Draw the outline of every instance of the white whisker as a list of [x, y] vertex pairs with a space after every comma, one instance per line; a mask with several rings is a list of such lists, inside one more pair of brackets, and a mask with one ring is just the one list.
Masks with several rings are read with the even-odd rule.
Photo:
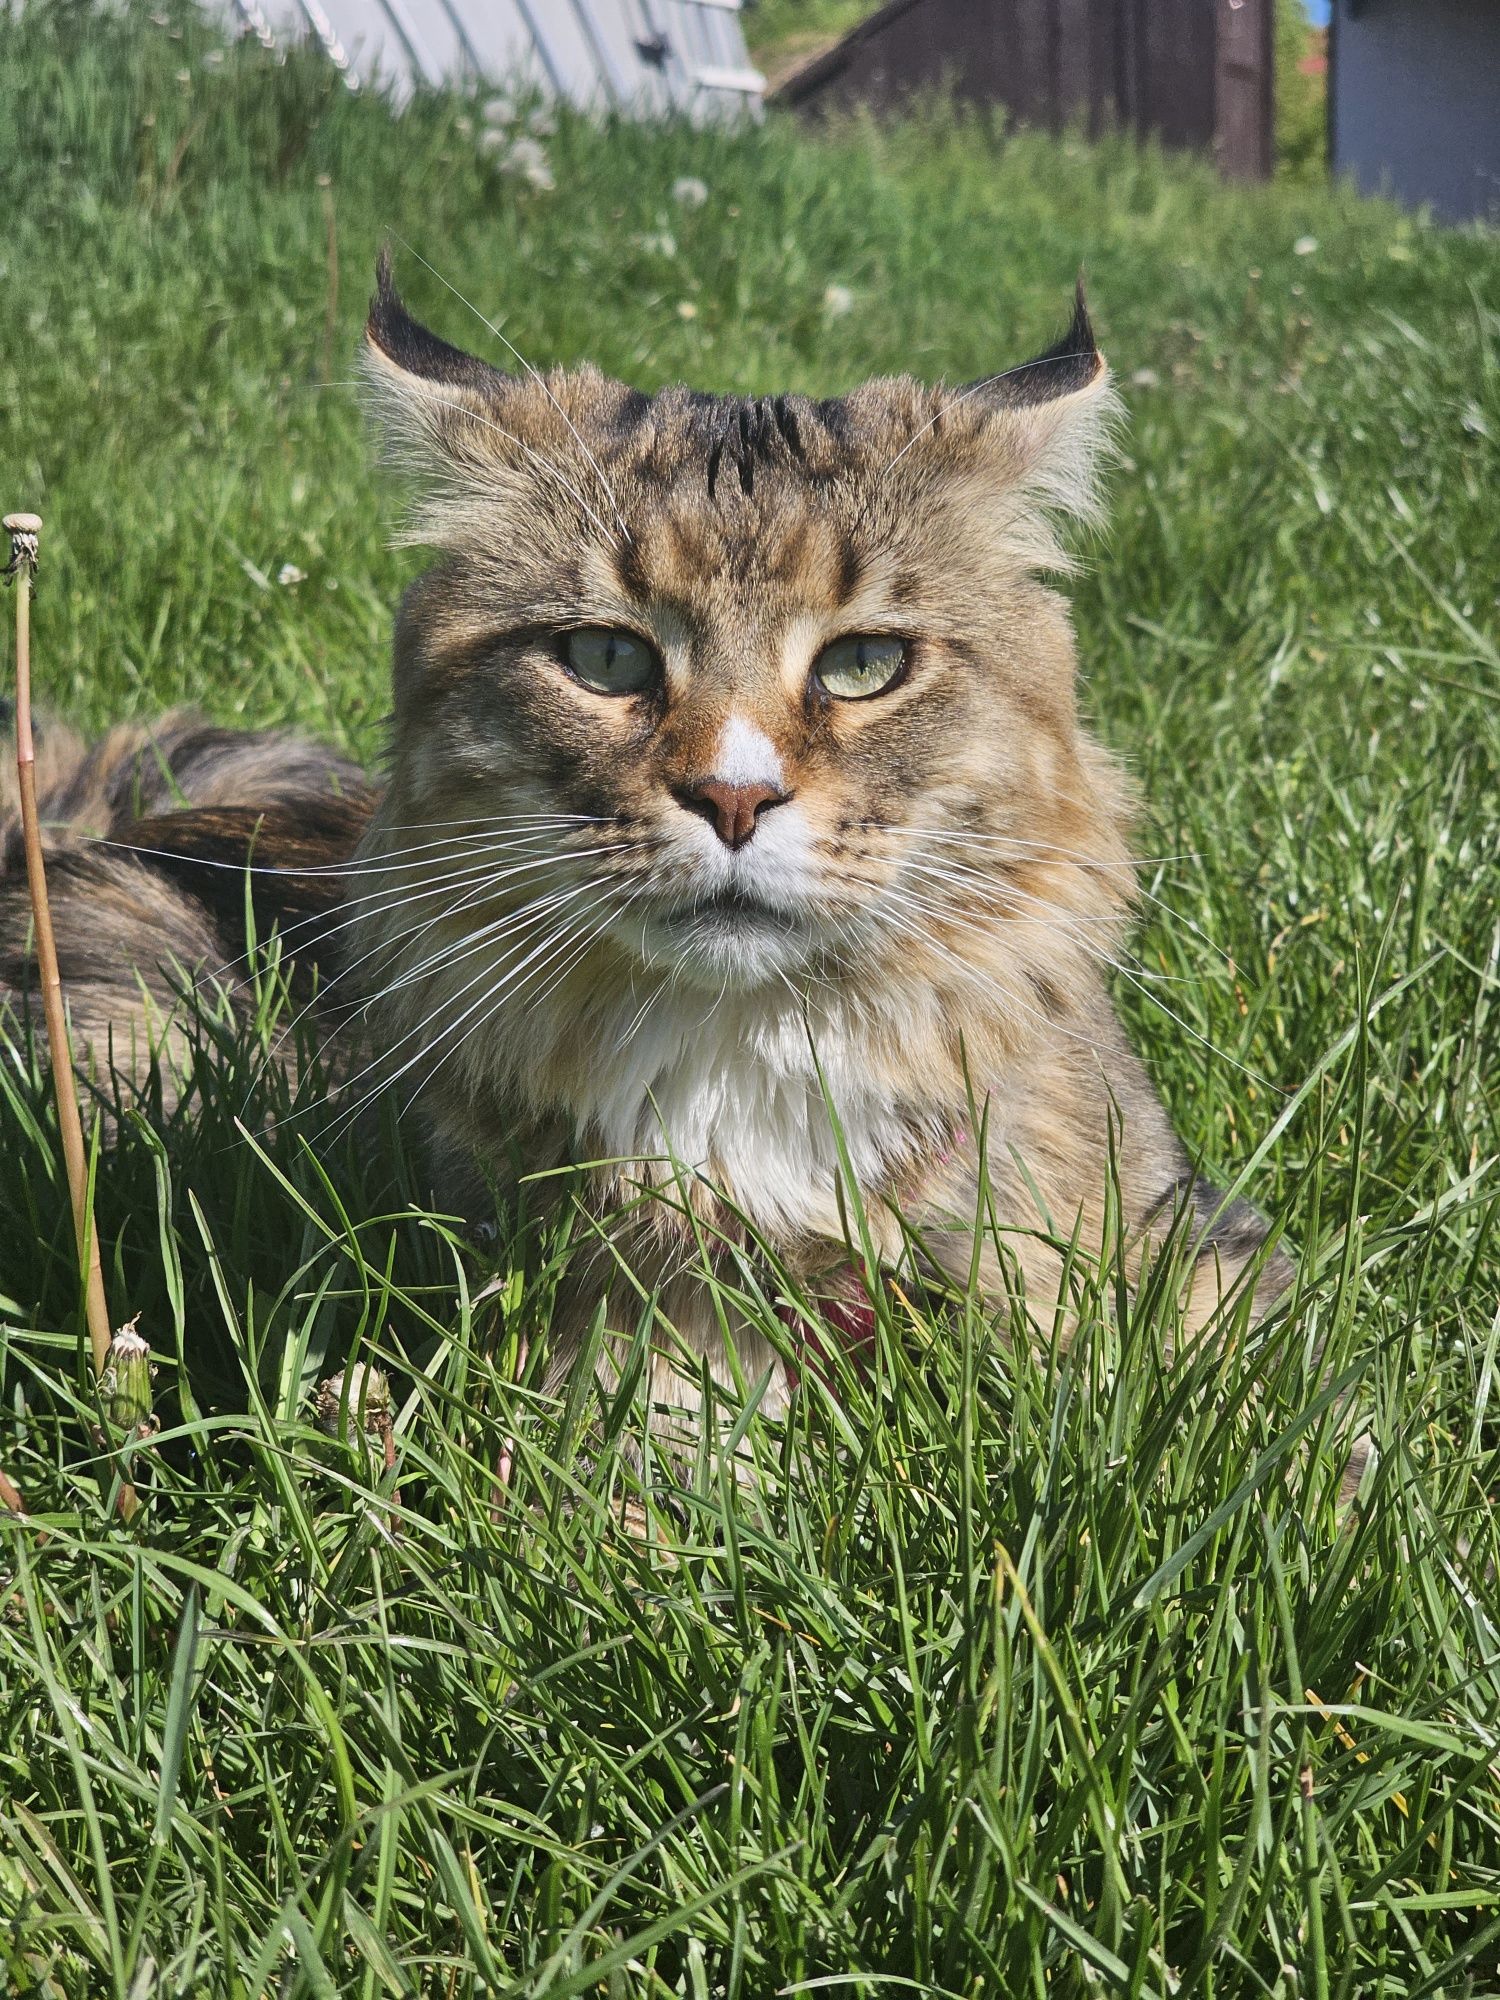
[[1131, 856], [1115, 859], [1090, 855], [1055, 842], [1029, 840], [1016, 835], [915, 825], [907, 823], [866, 822], [855, 824], [858, 829], [901, 838], [918, 838], [946, 844], [1001, 847], [1012, 851], [1017, 859], [1063, 860], [1084, 868], [1131, 873], [1139, 867], [1198, 860], [1200, 856], [1192, 852], [1158, 856]]
[[[457, 940], [450, 946], [412, 967], [405, 969], [366, 1004], [362, 1010], [367, 1017], [374, 1006], [396, 992], [419, 981], [436, 967], [458, 962], [469, 956], [497, 930], [506, 927], [512, 920], [513, 913], [505, 912], [502, 916]], [[596, 880], [575, 887], [565, 885], [538, 901], [524, 906], [528, 911], [546, 910], [553, 901], [566, 902], [581, 890], [601, 886]], [[431, 921], [435, 925], [451, 914], [458, 914], [484, 898], [485, 890], [482, 886], [451, 911], [442, 911]]]
[[[294, 1014], [250, 1080], [248, 1099], [285, 1042], [309, 1013], [325, 1006], [328, 993], [364, 965], [391, 953], [406, 941], [431, 930], [446, 917], [461, 913], [525, 872], [557, 864], [561, 860], [586, 858], [588, 853], [623, 851], [609, 847], [561, 856], [549, 854], [499, 870], [470, 867], [440, 879], [438, 883], [387, 904], [386, 909], [399, 904], [420, 902], [438, 894], [451, 895], [457, 885], [471, 884], [467, 892], [432, 915], [380, 940], [329, 978], [320, 982], [317, 992]], [[377, 912], [366, 911], [330, 928], [325, 937], [354, 924], [368, 923]], [[379, 992], [378, 999], [417, 976], [414, 971]], [[544, 908], [549, 899], [545, 897], [521, 907], [527, 912]], [[374, 1002], [366, 1001], [359, 1011], [367, 1018]], [[439, 953], [418, 971], [441, 961], [444, 955]]]
[[[973, 877], [983, 894], [997, 897], [1013, 907], [1018, 905], [1037, 914], [1008, 917], [1008, 921], [1036, 925], [1070, 941], [1104, 965], [1127, 976], [1139, 976], [1163, 983], [1199, 985], [1200, 979], [1149, 970], [1137, 959], [1134, 968], [1119, 962], [1089, 935], [1086, 926], [1118, 927], [1122, 918], [1116, 914], [1077, 912], [1012, 884], [993, 882], [979, 871], [955, 869], [960, 875]], [[944, 887], [948, 886], [950, 864], [938, 863], [927, 865], [909, 860], [902, 865], [908, 871]], [[961, 919], [969, 913], [966, 905], [948, 906], [928, 900], [923, 905], [932, 915], [949, 920]]]
[[1058, 1033], [1090, 1050], [1097, 1050], [1098, 1044], [1094, 1038], [1069, 1028], [1027, 1003], [992, 971], [981, 968], [964, 959], [945, 944], [887, 907], [873, 914], [889, 928], [919, 943], [939, 956], [952, 970], [955, 975], [991, 992], [1005, 1007], [1037, 1023], [1050, 1033]]
[[[278, 928], [275, 934], [284, 945], [304, 930], [322, 927], [318, 934], [320, 944], [352, 924], [367, 921], [386, 910], [424, 900], [447, 886], [463, 881], [479, 873], [493, 874], [497, 880], [568, 856], [570, 851], [552, 851], [498, 871], [489, 868], [490, 857], [514, 851], [522, 843], [503, 842], [474, 847], [462, 866], [434, 877], [420, 876], [421, 888], [406, 883], [383, 885], [361, 897], [344, 897], [327, 908]], [[249, 950], [200, 976], [200, 983], [217, 979], [252, 956]], [[582, 850], [586, 853], [612, 850]], [[457, 854], [442, 857], [457, 860]]]
[[[940, 940], [897, 918], [893, 912], [887, 910], [881, 913], [887, 922], [916, 938], [949, 961], [960, 974], [991, 984], [1006, 1002], [1041, 1022], [1054, 1032], [1071, 1033], [1057, 1022], [1029, 1007], [1000, 983], [993, 973], [984, 972], [965, 961]], [[1114, 970], [1137, 987], [1140, 992], [1194, 1041], [1268, 1091], [1281, 1095], [1279, 1086], [1252, 1067], [1242, 1062], [1187, 1023], [1129, 968], [1109, 960]], [[1096, 1045], [1088, 1037], [1072, 1036], [1092, 1047]]]
[[[143, 856], [233, 872], [286, 880], [325, 879], [392, 871], [403, 864], [398, 857], [461, 844], [463, 837], [459, 836], [390, 851], [389, 857], [379, 862], [355, 859], [342, 863], [318, 863], [301, 866], [267, 867], [247, 861], [222, 861], [192, 853], [119, 841], [102, 836], [85, 836], [90, 844]], [[517, 834], [516, 839], [541, 837], [541, 829], [535, 834]]]
[[530, 812], [495, 815], [473, 815], [455, 819], [435, 820], [426, 819], [408, 823], [382, 823], [381, 831], [424, 830], [435, 827], [453, 827], [476, 826], [480, 827], [537, 825], [544, 828], [567, 827], [580, 824], [599, 825], [616, 823], [617, 815], [569, 814]]
[[1080, 357], [1074, 352], [1058, 355], [1046, 355], [979, 379], [957, 392], [946, 396], [942, 406], [881, 469], [880, 478], [884, 478], [900, 460], [911, 449], [954, 409], [974, 396], [1007, 379], [1050, 365], [1074, 365]]
[[[422, 1032], [427, 1023], [418, 1023], [389, 1048], [379, 1052], [355, 1074], [342, 1082], [341, 1088], [347, 1090], [380, 1067], [391, 1053]], [[552, 904], [558, 892], [549, 892], [548, 896], [538, 899], [536, 904], [524, 905], [510, 914], [510, 927], [518, 929], [523, 927], [534, 928], [537, 918], [533, 913], [541, 904]], [[379, 1001], [383, 994], [378, 990], [365, 1001], [360, 1011], [366, 1016]], [[485, 975], [482, 971], [459, 992], [467, 991]], [[576, 895], [585, 894], [589, 885], [585, 884], [570, 893]]]
[[[595, 941], [649, 886], [642, 883], [626, 900], [619, 910], [606, 907], [604, 917], [579, 939], [577, 930], [571, 936], [572, 947], [545, 987], [532, 994], [528, 1004], [535, 1007], [581, 962]], [[524, 992], [526, 987], [545, 967], [545, 961], [533, 969], [517, 986], [511, 985], [514, 974], [508, 974], [474, 1028], [477, 1033], [487, 1026], [501, 1006], [514, 1004]], [[455, 1042], [424, 1079], [421, 1089], [430, 1086], [432, 1079], [462, 1044]], [[407, 1102], [402, 1115], [409, 1113], [420, 1091]], [[601, 906], [595, 903], [585, 915], [584, 922]], [[434, 1041], [425, 1052], [430, 1054], [438, 1045]], [[607, 906], [608, 892], [600, 901]]]
[[[433, 1054], [443, 1041], [454, 1035], [493, 998], [503, 993], [528, 966], [545, 965], [567, 946], [575, 931], [565, 927], [561, 932], [541, 939], [518, 963], [509, 967], [497, 984], [492, 985], [435, 1036], [427, 1040], [391, 1075], [382, 1077], [352, 1106], [347, 1108], [338, 1129], [346, 1129], [367, 1105], [393, 1086], [415, 1066]], [[351, 1080], [351, 1086], [383, 1065], [390, 1054], [434, 1025], [424, 1021], [411, 1030]], [[498, 968], [489, 965], [469, 980], [453, 994], [445, 995], [440, 1005], [446, 1006], [464, 997]], [[589, 904], [583, 913], [585, 921], [596, 904]], [[610, 892], [605, 890], [599, 900], [606, 901]], [[572, 894], [585, 893], [588, 885]], [[535, 929], [535, 920], [527, 927]]]

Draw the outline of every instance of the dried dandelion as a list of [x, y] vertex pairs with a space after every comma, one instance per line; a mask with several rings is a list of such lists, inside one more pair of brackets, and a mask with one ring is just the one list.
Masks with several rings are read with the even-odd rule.
[[[2, 574], [16, 587], [15, 720], [19, 798], [26, 869], [33, 916], [35, 948], [58, 1117], [70, 1193], [79, 1263], [85, 1284], [85, 1302], [95, 1375], [101, 1382], [111, 1363], [112, 1338], [88, 1183], [88, 1165], [72, 1063], [67, 1020], [46, 884], [35, 778], [35, 753], [31, 711], [30, 610], [33, 577], [38, 565], [42, 519], [33, 513], [19, 512], [4, 516], [3, 527], [10, 540], [10, 560]], [[134, 1488], [127, 1480], [121, 1486], [119, 1507], [128, 1520], [138, 1505]]]
[[[315, 1422], [330, 1437], [362, 1436], [375, 1445], [387, 1474], [395, 1469], [394, 1412], [388, 1379], [380, 1368], [356, 1362], [346, 1371], [340, 1371], [319, 1383], [314, 1402]], [[400, 1487], [393, 1489], [392, 1499], [397, 1510], [401, 1505]]]

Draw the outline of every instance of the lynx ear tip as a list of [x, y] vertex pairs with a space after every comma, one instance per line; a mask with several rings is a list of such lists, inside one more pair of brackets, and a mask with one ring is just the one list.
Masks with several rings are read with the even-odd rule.
[[1041, 354], [993, 379], [993, 401], [1004, 408], [1032, 407], [1105, 386], [1108, 375], [1107, 365], [1098, 348], [1087, 307], [1084, 275], [1081, 269], [1076, 280], [1072, 317], [1062, 337]]
[[375, 270], [375, 290], [370, 301], [365, 330], [367, 342], [390, 355], [396, 343], [393, 337], [400, 322], [406, 318], [405, 310], [394, 282], [392, 253], [388, 242], [382, 244], [377, 254]]
[[1067, 338], [1067, 345], [1072, 352], [1084, 356], [1091, 356], [1102, 366], [1102, 360], [1088, 310], [1085, 271], [1080, 265], [1075, 284], [1073, 315]]

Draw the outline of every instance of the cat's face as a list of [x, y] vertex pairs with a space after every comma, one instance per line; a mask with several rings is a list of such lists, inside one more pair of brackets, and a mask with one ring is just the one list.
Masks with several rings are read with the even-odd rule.
[[369, 371], [396, 439], [417, 459], [427, 485], [412, 537], [443, 549], [443, 562], [409, 594], [398, 633], [395, 785], [402, 823], [525, 828], [592, 885], [571, 907], [641, 963], [710, 989], [748, 989], [942, 944], [1003, 878], [1019, 923], [1047, 865], [1098, 845], [1089, 750], [1077, 737], [1067, 613], [1035, 573], [1062, 566], [1050, 519], [1092, 511], [1091, 464], [1108, 407], [1107, 376], [1080, 308], [1066, 341], [1036, 362], [971, 391], [928, 390], [907, 379], [873, 382], [839, 401], [718, 399], [673, 389], [648, 399], [587, 370], [538, 378], [505, 375], [442, 344], [407, 317], [383, 273], [368, 332]]

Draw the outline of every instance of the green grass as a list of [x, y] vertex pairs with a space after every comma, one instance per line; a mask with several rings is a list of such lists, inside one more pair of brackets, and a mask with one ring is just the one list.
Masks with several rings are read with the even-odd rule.
[[744, 10], [743, 29], [753, 59], [775, 72], [793, 67], [844, 34], [877, 9], [880, 0], [756, 0]]
[[[270, 977], [254, 1035], [205, 1022], [199, 1094], [176, 1112], [121, 1106], [96, 1167], [107, 1287], [155, 1347], [163, 1436], [133, 1467], [148, 1504], [126, 1529], [91, 1441], [87, 1369], [51, 1105], [25, 1047], [0, 1066], [0, 1458], [33, 1514], [0, 1530], [0, 1956], [15, 1991], [53, 1995], [846, 1995], [1492, 1995], [1500, 1991], [1497, 1103], [1500, 245], [1321, 188], [1225, 189], [1196, 164], [928, 119], [886, 132], [556, 130], [550, 193], [505, 175], [476, 145], [477, 106], [423, 100], [397, 124], [319, 70], [68, 7], [32, 6], [2, 24], [0, 446], [4, 501], [47, 516], [35, 658], [46, 699], [92, 723], [190, 698], [226, 720], [295, 720], [376, 751], [390, 607], [416, 559], [391, 553], [349, 377], [375, 246], [388, 231], [411, 243], [538, 361], [589, 356], [639, 382], [834, 389], [875, 368], [970, 376], [1024, 358], [1058, 327], [1080, 261], [1131, 411], [1110, 531], [1074, 588], [1088, 707], [1149, 800], [1140, 974], [1118, 997], [1191, 1146], [1281, 1221], [1301, 1267], [1291, 1308], [1264, 1332], [1164, 1365], [1165, 1298], [1116, 1299], [1111, 1271], [1078, 1273], [1083, 1331], [1070, 1354], [1012, 1352], [976, 1305], [888, 1316], [874, 1382], [810, 1383], [785, 1434], [751, 1420], [759, 1496], [736, 1497], [717, 1462], [630, 1471], [631, 1402], [556, 1409], [536, 1386], [550, 1289], [568, 1246], [515, 1223], [486, 1254], [422, 1207], [403, 1153], [326, 1144], [254, 1070], [282, 1003]], [[399, 1406], [395, 1476], [310, 1424], [309, 1391], [334, 1366], [383, 1355]], [[1383, 1456], [1351, 1524], [1339, 1525], [1329, 1387], [1348, 1377]], [[405, 254], [412, 302], [451, 336], [484, 345], [479, 325]], [[637, 1490], [661, 1545], [623, 1537], [607, 1503]], [[511, 1437], [516, 1474], [497, 1517], [489, 1470]], [[709, 185], [701, 210], [672, 201], [684, 174]], [[498, 1269], [505, 1317], [476, 1295]], [[774, 1317], [747, 1272], [743, 1309]]]

